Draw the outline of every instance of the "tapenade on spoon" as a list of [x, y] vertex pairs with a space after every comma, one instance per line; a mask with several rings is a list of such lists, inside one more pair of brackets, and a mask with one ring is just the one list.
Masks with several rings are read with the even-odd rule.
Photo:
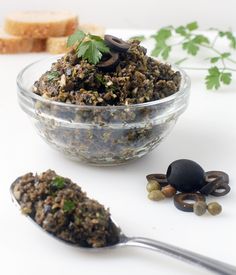
[[80, 187], [67, 178], [59, 176], [52, 170], [48, 170], [40, 175], [29, 173], [19, 178], [11, 185], [10, 189], [13, 199], [21, 208], [22, 212], [30, 217], [33, 221], [41, 226], [44, 230], [57, 238], [75, 246], [91, 248], [97, 248], [106, 247], [113, 248], [123, 246], [135, 246], [149, 249], [166, 254], [180, 260], [190, 263], [198, 265], [219, 274], [230, 275], [236, 274], [236, 267], [210, 258], [158, 241], [140, 237], [128, 237], [121, 232], [112, 219], [108, 211], [98, 202], [87, 197], [86, 193], [82, 192]]
[[29, 215], [33, 220], [45, 230], [60, 239], [69, 243], [78, 245], [84, 247], [102, 247], [116, 244], [119, 240], [119, 232], [115, 225], [111, 221], [109, 211], [102, 205], [95, 200], [89, 199], [79, 186], [72, 182], [70, 179], [59, 176], [53, 170], [48, 170], [40, 175], [29, 173], [17, 179], [12, 186], [12, 191], [13, 195], [21, 207], [22, 213]]

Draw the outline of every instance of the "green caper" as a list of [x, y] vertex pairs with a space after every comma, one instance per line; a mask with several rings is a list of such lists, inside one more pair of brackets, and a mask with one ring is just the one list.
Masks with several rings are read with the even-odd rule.
[[161, 190], [161, 187], [158, 181], [154, 180], [150, 180], [147, 184], [146, 188], [148, 192], [150, 192], [154, 190]]
[[208, 204], [207, 208], [209, 213], [214, 216], [220, 214], [222, 211], [222, 207], [219, 203], [215, 202], [212, 202]]
[[202, 201], [197, 201], [199, 202], [195, 202], [193, 206], [193, 210], [196, 215], [199, 216], [203, 216], [201, 215], [205, 214], [207, 208], [207, 204], [206, 203]]
[[165, 197], [163, 193], [159, 190], [155, 190], [151, 191], [148, 195], [148, 198], [151, 200], [155, 201], [159, 201], [165, 199]]

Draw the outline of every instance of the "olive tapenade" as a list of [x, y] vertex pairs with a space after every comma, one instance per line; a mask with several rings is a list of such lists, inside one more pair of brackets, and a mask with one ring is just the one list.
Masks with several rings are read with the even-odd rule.
[[[110, 47], [110, 51], [102, 54], [101, 58], [96, 64], [90, 63], [87, 59], [78, 56], [81, 49], [78, 45], [65, 55], [52, 64], [50, 70], [44, 73], [33, 85], [33, 92], [37, 94], [33, 106], [35, 118], [34, 123], [40, 134], [46, 142], [72, 159], [95, 165], [115, 165], [139, 158], [154, 149], [172, 129], [179, 116], [187, 107], [188, 92], [184, 95], [182, 91], [187, 91], [187, 83], [184, 74], [174, 70], [170, 65], [162, 63], [148, 56], [145, 48], [141, 46], [139, 41], [131, 40], [127, 42], [110, 36], [106, 36], [104, 42]], [[180, 97], [171, 96], [179, 91]], [[159, 100], [167, 97], [171, 98], [168, 100]]]
[[118, 243], [119, 239], [119, 231], [110, 218], [110, 213], [99, 203], [95, 200], [89, 199], [79, 186], [72, 182], [70, 179], [59, 176], [52, 170], [48, 170], [40, 175], [29, 173], [17, 179], [14, 184], [13, 195], [20, 204], [22, 212], [28, 215], [45, 230], [54, 235], [58, 238], [69, 243], [84, 247], [103, 247], [112, 245]]
[[35, 82], [33, 89], [34, 93], [51, 100], [68, 103], [82, 105], [94, 105], [98, 106], [117, 105], [125, 105], [141, 103], [157, 100], [171, 95], [179, 90], [181, 79], [180, 72], [172, 70], [170, 65], [162, 63], [146, 55], [146, 49], [138, 44], [141, 42], [135, 41], [123, 42], [125, 46], [130, 45], [125, 51], [119, 52], [119, 59], [118, 54], [111, 51], [109, 59], [109, 70], [104, 69], [104, 62], [95, 65], [90, 63], [86, 60], [79, 58], [75, 49], [73, 49], [52, 65], [51, 69], [43, 74], [38, 81]]

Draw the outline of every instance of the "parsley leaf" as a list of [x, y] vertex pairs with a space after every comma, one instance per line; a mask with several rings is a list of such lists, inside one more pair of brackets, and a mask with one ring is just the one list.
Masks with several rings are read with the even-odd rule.
[[229, 85], [231, 83], [232, 79], [232, 74], [230, 73], [224, 73], [222, 72], [220, 77], [220, 81], [224, 83], [225, 85]]
[[221, 76], [219, 69], [215, 66], [216, 67], [212, 67], [208, 70], [208, 74], [205, 78], [207, 89], [218, 89], [220, 86], [220, 74]]
[[222, 53], [221, 56], [222, 58], [226, 58], [232, 55], [230, 54], [232, 53], [226, 52]]
[[213, 63], [215, 63], [219, 61], [220, 59], [220, 57], [212, 57], [211, 59], [210, 57], [210, 62]]
[[65, 182], [64, 178], [57, 176], [54, 180], [53, 178], [52, 185], [52, 186], [56, 188], [57, 189], [61, 189], [65, 186]]
[[169, 38], [170, 38], [172, 34], [170, 28], [168, 27], [164, 28], [163, 28], [159, 30], [156, 34], [152, 35], [152, 39], [153, 37], [156, 41], [157, 42], [164, 42]]
[[72, 46], [76, 44], [78, 44], [76, 48], [77, 53], [78, 57], [82, 58], [83, 59], [88, 60], [88, 62], [95, 65], [101, 60], [103, 53], [108, 53], [109, 49], [102, 38], [98, 36], [89, 34], [86, 34], [82, 31], [78, 31], [72, 35], [68, 38], [67, 45]]
[[190, 31], [192, 31], [198, 29], [198, 24], [195, 20], [194, 22], [192, 22], [186, 25], [186, 28]]
[[86, 34], [82, 31], [79, 30], [75, 32], [75, 33], [68, 37], [67, 43], [67, 47], [71, 47], [72, 46], [78, 42], [82, 41], [85, 38]]
[[236, 49], [236, 38], [231, 31], [223, 32], [224, 31], [219, 31], [219, 35], [220, 37], [224, 37], [225, 36], [230, 42], [230, 46], [234, 49]]
[[65, 200], [64, 203], [63, 208], [64, 212], [68, 212], [73, 211], [76, 207], [75, 203], [71, 200]]
[[184, 50], [186, 50], [188, 54], [195, 56], [199, 50], [199, 46], [195, 42], [193, 39], [188, 41], [182, 44], [184, 45], [182, 46]]
[[209, 44], [209, 40], [206, 36], [202, 35], [197, 35], [193, 38], [193, 42], [197, 44], [205, 44], [203, 43], [208, 44]]
[[175, 31], [177, 33], [185, 37], [186, 35], [187, 37], [187, 32], [185, 27], [184, 26], [180, 26], [176, 28]]
[[206, 83], [207, 89], [217, 89], [219, 88], [221, 83], [226, 84], [224, 85], [228, 85], [231, 83], [232, 79], [232, 74], [228, 72], [220, 71], [216, 66], [214, 67], [213, 67], [208, 70], [208, 74], [205, 79]]
[[52, 71], [47, 74], [47, 79], [50, 81], [60, 76], [60, 73], [57, 71]]
[[168, 58], [172, 48], [166, 43], [169, 38], [171, 37], [172, 33], [170, 28], [168, 27], [167, 27], [159, 30], [156, 34], [151, 37], [154, 38], [156, 42], [155, 47], [150, 55], [157, 56], [161, 55], [164, 60], [165, 60]]

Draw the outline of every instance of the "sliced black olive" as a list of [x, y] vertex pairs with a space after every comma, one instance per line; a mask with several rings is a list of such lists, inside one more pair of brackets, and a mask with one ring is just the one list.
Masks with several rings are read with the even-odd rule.
[[229, 177], [225, 172], [221, 171], [209, 171], [205, 173], [205, 179], [206, 183], [200, 190], [201, 193], [207, 195], [212, 194], [210, 195], [217, 196], [223, 196], [230, 192], [230, 186], [228, 185], [229, 181]]
[[183, 192], [194, 192], [200, 190], [205, 184], [205, 173], [201, 166], [195, 162], [187, 159], [182, 159], [174, 161], [170, 164], [167, 170], [167, 175], [166, 173], [168, 183], [173, 186], [176, 190]]
[[218, 197], [223, 196], [229, 193], [231, 189], [230, 186], [226, 183], [220, 183], [215, 185], [215, 189], [210, 193], [213, 197], [214, 196]]
[[186, 200], [191, 200], [195, 202], [201, 202], [199, 201], [205, 202], [205, 198], [203, 195], [196, 193], [179, 193], [174, 196], [174, 204], [176, 207], [178, 209], [185, 212], [193, 212], [193, 207], [194, 203], [187, 203]]
[[199, 190], [200, 192], [201, 193], [205, 195], [209, 195], [210, 194], [214, 191], [215, 185], [215, 181], [212, 181], [207, 183]]
[[205, 173], [205, 179], [208, 183], [209, 182], [215, 179], [220, 179], [222, 183], [223, 182], [224, 182], [228, 184], [229, 182], [229, 178], [228, 174], [222, 171], [209, 171]]
[[163, 187], [168, 185], [168, 182], [165, 174], [150, 174], [146, 176], [146, 178], [148, 181], [153, 180], [154, 180], [158, 181], [162, 188]]
[[118, 65], [119, 61], [119, 55], [118, 53], [110, 52], [105, 54], [104, 54], [100, 62], [96, 65], [100, 70], [105, 71], [110, 71], [114, 70], [117, 65]]
[[130, 45], [130, 44], [124, 41], [123, 40], [111, 35], [105, 35], [104, 38], [105, 42], [109, 48], [115, 51], [121, 52], [125, 52], [129, 49]]

